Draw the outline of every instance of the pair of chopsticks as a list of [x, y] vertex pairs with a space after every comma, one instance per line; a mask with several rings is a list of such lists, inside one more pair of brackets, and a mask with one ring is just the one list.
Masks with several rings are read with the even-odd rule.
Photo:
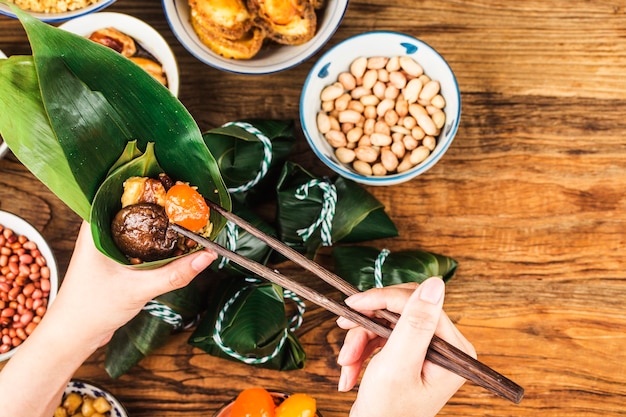
[[[170, 224], [173, 230], [267, 280], [293, 292], [300, 296], [337, 315], [342, 316], [358, 324], [381, 337], [388, 338], [392, 330], [364, 315], [310, 288], [290, 279], [267, 267], [240, 255], [178, 225]], [[426, 357], [430, 361], [516, 404], [520, 402], [524, 394], [524, 389], [509, 379], [435, 335], [431, 341]], [[350, 296], [360, 291], [357, 288], [280, 241], [257, 229], [239, 217], [207, 199], [207, 205], [225, 218], [259, 239], [275, 250], [314, 274], [346, 295]], [[387, 310], [378, 310], [375, 315], [395, 324], [400, 316]]]

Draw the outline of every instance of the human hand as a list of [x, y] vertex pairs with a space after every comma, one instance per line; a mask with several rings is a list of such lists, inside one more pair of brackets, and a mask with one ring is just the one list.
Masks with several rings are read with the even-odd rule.
[[338, 362], [342, 367], [339, 390], [348, 391], [354, 387], [364, 363], [378, 348], [383, 347], [371, 360], [363, 376], [357, 397], [350, 415], [356, 417], [380, 416], [384, 415], [434, 417], [446, 403], [463, 384], [465, 379], [424, 359], [434, 333], [474, 358], [476, 354], [474, 348], [456, 328], [442, 310], [445, 288], [441, 278], [430, 278], [416, 288], [416, 284], [405, 284], [379, 289], [374, 289], [348, 297], [345, 301], [350, 307], [371, 316], [374, 310], [386, 309], [402, 315], [388, 340], [381, 338], [344, 318], [338, 320], [338, 326], [349, 330], [339, 355]]
[[148, 301], [160, 295], [183, 287], [218, 257], [213, 251], [202, 250], [179, 259], [156, 269], [145, 270], [133, 269], [109, 259], [94, 246], [89, 224], [83, 221], [68, 269], [56, 299], [51, 308], [72, 317], [73, 327], [79, 329], [98, 347], [106, 344], [116, 330], [134, 317]]

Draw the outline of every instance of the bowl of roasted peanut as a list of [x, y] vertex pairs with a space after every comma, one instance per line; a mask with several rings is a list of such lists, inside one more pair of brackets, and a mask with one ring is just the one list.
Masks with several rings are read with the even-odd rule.
[[270, 2], [259, 0], [237, 0], [216, 2], [211, 0], [162, 0], [164, 11], [171, 29], [181, 44], [199, 60], [208, 65], [223, 71], [241, 74], [267, 74], [282, 71], [296, 66], [308, 59], [327, 43], [340, 25], [348, 5], [348, 0], [313, 0]]
[[[8, 3], [12, 3], [23, 10], [42, 21], [50, 23], [58, 23], [72, 19], [102, 10], [114, 3], [116, 0], [61, 0], [57, 1], [51, 0], [9, 0]], [[15, 18], [16, 15], [8, 4], [2, 3], [0, 6], [0, 14], [6, 15]]]
[[77, 379], [72, 379], [67, 385], [60, 403], [55, 411], [54, 417], [90, 416], [95, 417], [128, 417], [128, 412], [120, 401], [111, 393], [98, 385], [85, 381]]
[[101, 12], [90, 14], [64, 23], [58, 27], [67, 31], [87, 38], [95, 42], [108, 47], [121, 54], [137, 64], [162, 84], [169, 89], [172, 94], [177, 96], [179, 91], [179, 73], [176, 59], [168, 43], [154, 28], [143, 21], [132, 16], [115, 12]]
[[8, 360], [35, 329], [55, 297], [58, 289], [58, 271], [52, 251], [44, 238], [35, 227], [22, 218], [12, 213], [0, 210], [0, 362]]
[[303, 87], [300, 102], [300, 121], [305, 136], [311, 148], [323, 163], [343, 177], [368, 185], [393, 185], [410, 180], [432, 168], [444, 155], [455, 137], [461, 117], [461, 97], [456, 77], [445, 59], [434, 49], [424, 42], [411, 36], [395, 32], [376, 31], [356, 35], [341, 42], [324, 54], [310, 70]]

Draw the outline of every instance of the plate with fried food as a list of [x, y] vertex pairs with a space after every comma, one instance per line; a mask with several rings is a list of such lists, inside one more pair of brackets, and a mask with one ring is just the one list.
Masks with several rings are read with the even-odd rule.
[[322, 47], [332, 37], [342, 20], [348, 5], [348, 0], [163, 0], [163, 6], [170, 27], [183, 46], [199, 60], [215, 68], [229, 72], [245, 74], [267, 74], [289, 69], [305, 61]]

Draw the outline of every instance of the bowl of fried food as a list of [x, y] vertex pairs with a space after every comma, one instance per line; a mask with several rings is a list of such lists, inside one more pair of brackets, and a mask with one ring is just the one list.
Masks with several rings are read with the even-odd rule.
[[297, 416], [322, 417], [321, 413], [317, 410], [317, 403], [315, 399], [309, 395], [304, 393], [295, 393], [291, 394], [267, 389], [260, 387], [252, 387], [244, 389], [232, 400], [228, 402], [215, 413], [214, 417], [272, 416], [280, 417]]
[[[57, 23], [65, 21], [102, 10], [114, 3], [116, 0], [67, 0], [63, 1], [59, 0], [8, 0], [8, 3], [12, 3], [23, 10], [42, 21], [50, 23]], [[0, 14], [16, 18], [15, 14], [9, 5], [4, 3], [0, 3]]]
[[89, 382], [77, 379], [72, 379], [66, 387], [61, 402], [57, 407], [53, 417], [91, 416], [116, 417], [128, 417], [128, 412], [118, 399], [110, 392], [101, 387]]
[[153, 28], [141, 20], [126, 14], [111, 12], [99, 12], [80, 17], [64, 23], [58, 27], [69, 32], [86, 37], [95, 42], [111, 48], [137, 64], [170, 90], [173, 95], [177, 96], [179, 89], [179, 73], [176, 59], [170, 47], [163, 37]]
[[348, 5], [348, 0], [318, 0], [284, 1], [238, 0], [227, 1], [217, 0], [163, 0], [164, 11], [170, 27], [182, 45], [199, 60], [215, 68], [229, 72], [243, 74], [269, 74], [289, 69], [307, 60], [328, 42], [340, 24]]
[[375, 31], [356, 35], [336, 45], [324, 54], [311, 69], [303, 87], [300, 100], [300, 119], [302, 128], [309, 145], [322, 162], [341, 176], [363, 184], [384, 186], [397, 184], [410, 180], [432, 168], [444, 155], [455, 137], [461, 116], [461, 96], [454, 73], [443, 57], [433, 48], [424, 42], [409, 35], [397, 32]]

